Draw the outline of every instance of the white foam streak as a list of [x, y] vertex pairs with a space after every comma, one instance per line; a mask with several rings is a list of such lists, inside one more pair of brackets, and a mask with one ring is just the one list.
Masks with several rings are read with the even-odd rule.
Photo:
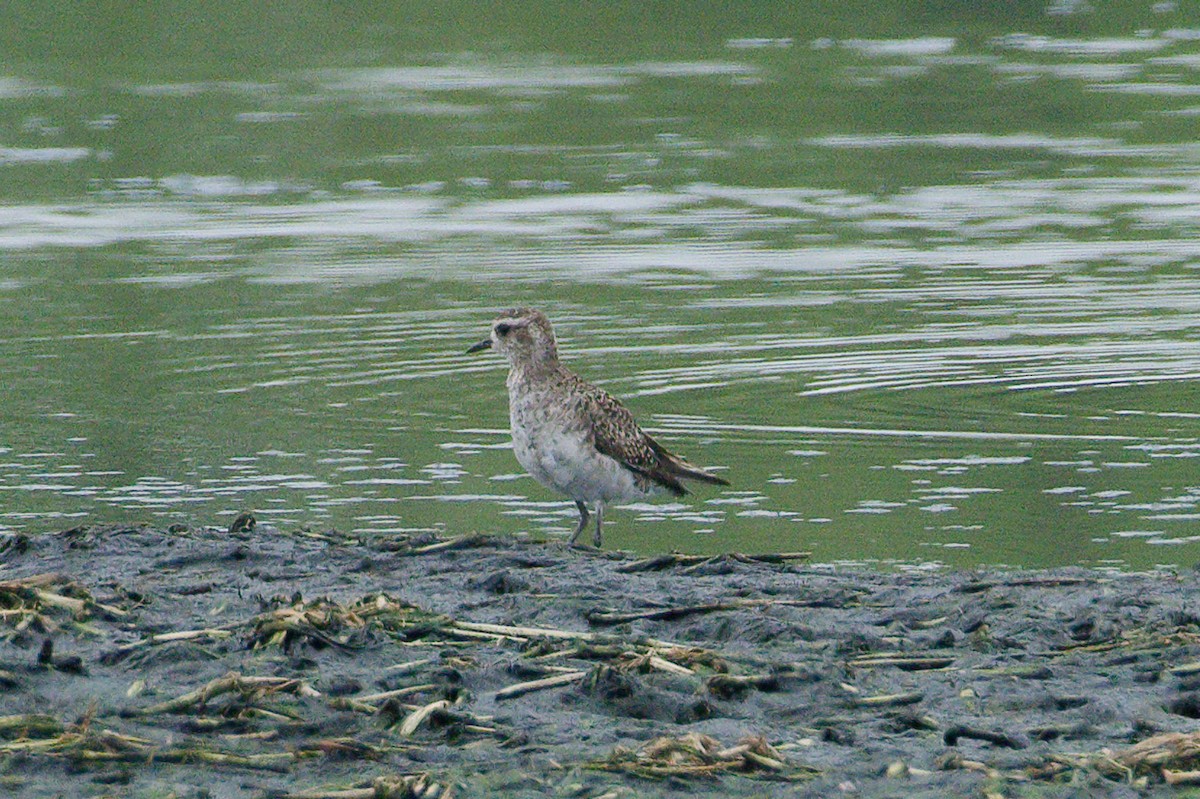
[[851, 427], [770, 425], [754, 424], [723, 423], [711, 421], [700, 423], [691, 418], [682, 424], [673, 424], [669, 417], [663, 420], [665, 426], [661, 429], [677, 432], [686, 432], [692, 435], [713, 435], [719, 433], [766, 433], [805, 436], [833, 436], [969, 440], [990, 441], [1127, 441], [1144, 442], [1146, 438], [1121, 435], [1108, 435], [998, 432], [983, 431], [925, 430]]
[[609, 65], [603, 64], [573, 65], [558, 63], [509, 61], [500, 63], [393, 67], [322, 72], [318, 77], [326, 90], [368, 96], [373, 93], [438, 92], [456, 91], [533, 92], [558, 91], [573, 89], [611, 89], [648, 77], [695, 77], [752, 75], [758, 71], [756, 67], [731, 61], [645, 62], [629, 65]]

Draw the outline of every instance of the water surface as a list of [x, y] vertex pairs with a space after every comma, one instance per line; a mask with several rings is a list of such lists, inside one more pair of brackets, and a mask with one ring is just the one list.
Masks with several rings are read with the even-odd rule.
[[251, 508], [264, 524], [389, 535], [413, 530], [512, 532], [560, 538], [574, 527], [574, 507], [522, 475], [509, 449], [502, 363], [493, 355], [465, 356], [499, 308], [537, 304], [554, 318], [569, 365], [622, 398], [665, 445], [728, 476], [734, 485], [611, 512], [608, 542], [641, 551], [812, 550], [818, 559], [923, 563], [1189, 565], [1200, 558], [1200, 491], [1193, 458], [1200, 456], [1200, 215], [1200, 23], [1176, 3], [1056, 4], [964, 17], [875, 4], [651, 17], [639, 6], [593, 12], [568, 5], [534, 15], [506, 8], [451, 32], [429, 7], [283, 21], [257, 17], [232, 33], [192, 18], [169, 44], [141, 18], [108, 18], [113, 30], [148, 44], [133, 55], [92, 40], [87, 14], [54, 24], [32, 13], [0, 62], [0, 311], [5, 401], [0, 416], [0, 530], [37, 532], [94, 520], [218, 525]]

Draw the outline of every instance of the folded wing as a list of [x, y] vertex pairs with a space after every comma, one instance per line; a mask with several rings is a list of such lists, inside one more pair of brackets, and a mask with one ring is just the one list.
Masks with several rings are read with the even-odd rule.
[[618, 461], [622, 466], [645, 480], [664, 488], [676, 496], [682, 496], [688, 493], [680, 478], [692, 479], [719, 485], [729, 485], [728, 481], [692, 465], [665, 449], [638, 426], [631, 413], [618, 401], [598, 387], [588, 386], [590, 390], [581, 395], [582, 405], [581, 410], [590, 420], [595, 436], [596, 450]]

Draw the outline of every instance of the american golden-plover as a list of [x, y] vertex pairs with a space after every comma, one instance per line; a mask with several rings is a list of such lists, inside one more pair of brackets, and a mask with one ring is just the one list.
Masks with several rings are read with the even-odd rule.
[[517, 460], [538, 482], [573, 499], [581, 517], [569, 543], [574, 544], [589, 522], [588, 504], [596, 506], [594, 545], [601, 547], [604, 509], [607, 504], [632, 501], [665, 491], [679, 497], [687, 493], [681, 478], [728, 486], [728, 481], [698, 467], [667, 451], [640, 428], [629, 411], [606, 391], [587, 382], [561, 364], [551, 323], [542, 312], [528, 307], [506, 310], [493, 322], [490, 337], [467, 349], [469, 354], [492, 348], [506, 356], [510, 366], [507, 382], [512, 440]]

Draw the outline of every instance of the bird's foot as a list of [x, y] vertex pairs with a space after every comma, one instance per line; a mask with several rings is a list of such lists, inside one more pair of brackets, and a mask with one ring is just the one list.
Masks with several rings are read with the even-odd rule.
[[602, 554], [603, 550], [600, 548], [587, 543], [575, 542], [572, 541], [567, 543], [567, 548], [571, 550], [592, 554]]

